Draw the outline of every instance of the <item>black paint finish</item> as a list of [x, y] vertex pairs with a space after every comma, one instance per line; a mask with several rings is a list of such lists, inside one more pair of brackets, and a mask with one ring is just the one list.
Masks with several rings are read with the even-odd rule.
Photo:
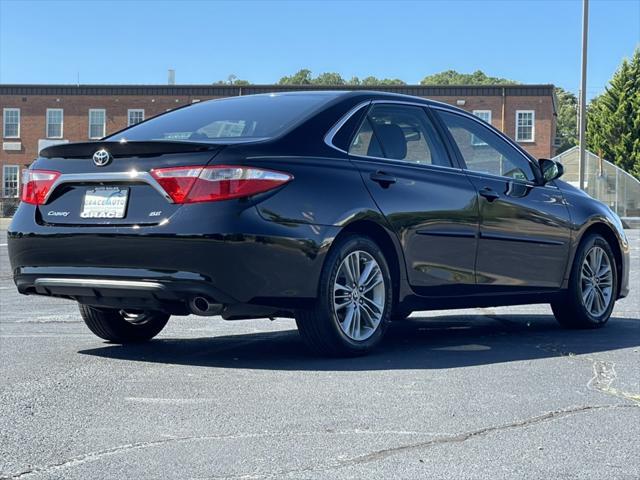
[[[105, 167], [97, 167], [91, 160], [92, 151], [111, 146], [106, 141], [48, 150], [31, 168], [57, 170], [66, 174], [144, 171], [160, 167], [221, 164], [253, 166], [292, 173], [294, 180], [275, 190], [249, 198], [209, 203], [173, 205], [149, 185], [132, 182], [115, 183], [130, 189], [130, 208], [125, 219], [85, 221], [79, 217], [80, 202], [86, 189], [95, 187], [99, 181], [60, 186], [43, 207], [21, 204], [8, 231], [9, 255], [16, 283], [21, 293], [55, 295], [97, 305], [165, 309], [174, 313], [187, 313], [186, 302], [194, 295], [205, 295], [232, 308], [249, 305], [277, 309], [280, 315], [305, 306], [316, 296], [324, 259], [337, 236], [352, 232], [376, 238], [392, 267], [399, 294], [395, 300], [410, 309], [448, 308], [546, 302], [567, 286], [569, 267], [583, 234], [594, 229], [608, 236], [617, 255], [622, 297], [628, 293], [629, 248], [619, 219], [605, 206], [562, 181], [543, 184], [467, 172], [461, 168], [424, 165], [348, 155], [344, 150], [357, 126], [356, 121], [346, 122], [336, 149], [324, 137], [354, 106], [365, 105], [357, 113], [363, 117], [369, 102], [408, 102], [427, 109], [436, 103], [405, 96], [361, 91], [341, 94], [277, 138], [248, 142], [219, 142], [215, 145], [190, 145], [156, 142], [115, 146], [114, 160]], [[80, 291], [36, 289], [36, 280], [44, 278], [80, 278], [153, 281], [162, 284], [159, 293], [127, 292], [115, 297], [93, 288]], [[443, 145], [453, 144], [441, 127], [437, 129]], [[460, 165], [451, 150], [451, 165]], [[59, 211], [70, 212], [67, 216], [49, 215]], [[149, 217], [149, 212], [163, 212], [157, 217]], [[453, 107], [437, 106], [463, 113]]]

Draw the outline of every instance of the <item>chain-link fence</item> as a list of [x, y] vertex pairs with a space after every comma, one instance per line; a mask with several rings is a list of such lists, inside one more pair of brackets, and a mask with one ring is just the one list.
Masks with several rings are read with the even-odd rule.
[[[585, 166], [585, 191], [594, 198], [606, 204], [624, 220], [628, 223], [640, 223], [640, 181], [618, 167], [592, 153], [587, 151]], [[579, 150], [576, 146], [554, 158], [563, 164], [565, 171], [562, 179], [576, 186], [579, 182]]]

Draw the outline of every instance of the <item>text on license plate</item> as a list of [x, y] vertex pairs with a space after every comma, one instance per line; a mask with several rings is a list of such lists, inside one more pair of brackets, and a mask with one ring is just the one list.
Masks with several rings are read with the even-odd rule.
[[82, 210], [80, 214], [81, 218], [98, 218], [113, 219], [124, 218], [126, 210], [128, 197], [128, 189], [119, 187], [98, 187], [89, 189], [85, 192]]

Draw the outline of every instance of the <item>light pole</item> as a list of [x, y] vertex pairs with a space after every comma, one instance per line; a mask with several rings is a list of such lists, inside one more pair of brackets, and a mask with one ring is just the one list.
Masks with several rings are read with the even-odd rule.
[[586, 149], [585, 144], [586, 114], [586, 88], [587, 66], [588, 15], [588, 0], [583, 0], [583, 14], [582, 37], [581, 83], [579, 99], [579, 177], [579, 188], [584, 191], [585, 185], [585, 171]]

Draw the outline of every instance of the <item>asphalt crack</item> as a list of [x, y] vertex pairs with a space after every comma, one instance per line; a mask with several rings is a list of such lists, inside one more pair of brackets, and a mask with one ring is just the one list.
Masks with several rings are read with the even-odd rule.
[[[445, 444], [461, 443], [497, 432], [523, 428], [565, 417], [591, 411], [618, 408], [639, 408], [635, 405], [585, 405], [547, 412], [537, 416], [500, 425], [486, 427], [479, 429], [451, 435], [442, 435], [427, 441], [417, 442], [386, 449], [379, 450], [347, 459], [339, 460], [319, 468], [316, 466], [293, 470], [285, 470], [260, 474], [248, 474], [236, 476], [225, 476], [225, 478], [259, 478], [278, 477], [298, 473], [332, 470], [381, 460], [396, 454], [416, 450], [421, 450]], [[269, 433], [260, 433], [172, 437], [153, 441], [129, 443], [81, 455], [56, 463], [40, 467], [32, 467], [26, 470], [6, 476], [0, 476], [0, 480], [12, 480], [47, 474], [70, 468], [101, 459], [108, 456], [173, 443], [204, 440], [222, 440], [227, 439], [273, 437], [327, 434], [383, 434], [384, 432], [365, 430], [355, 430], [353, 431], [327, 432]], [[415, 435], [429, 435], [429, 432], [386, 432], [387, 433], [401, 433]]]
[[492, 433], [515, 429], [523, 428], [553, 420], [573, 415], [590, 411], [617, 408], [638, 408], [631, 405], [587, 405], [552, 411], [530, 418], [496, 426], [491, 426], [471, 431], [448, 436], [443, 436], [427, 441], [381, 450], [354, 458], [344, 463], [345, 465], [366, 463], [379, 460], [398, 453], [419, 449], [423, 449], [444, 444], [457, 443], [461, 443], [474, 438], [485, 436]]
[[[580, 406], [547, 412], [537, 416], [501, 425], [487, 427], [471, 431], [450, 435], [439, 436], [431, 440], [409, 444], [391, 448], [379, 450], [347, 459], [339, 460], [321, 467], [316, 466], [296, 469], [287, 469], [274, 472], [246, 474], [233, 476], [224, 476], [224, 478], [231, 478], [239, 480], [274, 478], [281, 478], [288, 475], [296, 475], [314, 472], [324, 472], [377, 461], [381, 460], [400, 453], [418, 450], [422, 450], [446, 444], [463, 443], [469, 440], [482, 437], [492, 433], [523, 428], [573, 415], [599, 410], [619, 408], [639, 408], [635, 405], [619, 404], [617, 405], [594, 405]], [[212, 476], [211, 479], [221, 477]]]
[[86, 453], [60, 462], [42, 466], [33, 466], [20, 472], [8, 475], [0, 473], [0, 480], [10, 480], [48, 474], [101, 459], [110, 456], [137, 450], [159, 446], [165, 444], [195, 441], [260, 438], [271, 437], [332, 435], [366, 434], [375, 435], [401, 435], [405, 436], [430, 435], [430, 432], [391, 430], [376, 431], [370, 430], [352, 430], [336, 431], [328, 430], [324, 432], [271, 432], [239, 434], [228, 434], [170, 437], [152, 441], [128, 443], [97, 451]]

